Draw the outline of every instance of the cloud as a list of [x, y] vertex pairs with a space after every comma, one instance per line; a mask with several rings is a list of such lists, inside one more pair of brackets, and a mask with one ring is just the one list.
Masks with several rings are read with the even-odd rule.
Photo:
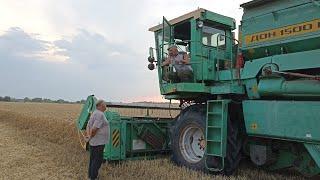
[[4, 35], [0, 36], [0, 56], [6, 56], [12, 58], [17, 58], [34, 59], [38, 60], [59, 61], [63, 61], [67, 58], [62, 55], [55, 53], [59, 51], [59, 48], [54, 46], [51, 42], [39, 39], [37, 34], [29, 34], [24, 31], [18, 27], [12, 27], [6, 31]]
[[55, 47], [56, 46], [63, 51], [61, 55], [67, 56], [70, 62], [75, 63], [79, 63], [85, 65], [90, 69], [100, 68], [104, 66], [109, 66], [121, 64], [125, 64], [132, 63], [134, 58], [135, 59], [139, 58], [137, 53], [126, 45], [113, 42], [109, 40], [101, 34], [95, 33], [91, 33], [85, 30], [81, 29], [78, 33], [69, 40], [62, 39], [54, 42]]
[[17, 27], [13, 27], [6, 31], [4, 35], [0, 37], [0, 50], [2, 55], [5, 54], [12, 56], [19, 56], [21, 57], [26, 56], [30, 56], [30, 57], [34, 56], [39, 53], [48, 50], [49, 46], [47, 41], [45, 41], [37, 39], [35, 34], [30, 34], [30, 35], [26, 33], [21, 29]]
[[[147, 70], [145, 57], [141, 56], [125, 44], [114, 43], [102, 35], [94, 32], [90, 32], [86, 30], [79, 30], [77, 34], [68, 39], [62, 39], [52, 42], [40, 40], [36, 34], [29, 34], [19, 28], [10, 28], [7, 32], [0, 37], [0, 46], [2, 50], [0, 52], [0, 71], [1, 73], [0, 80], [4, 85], [0, 85], [0, 94], [21, 97], [29, 96], [34, 97], [63, 98], [69, 100], [76, 100], [85, 97], [90, 94], [95, 94], [105, 99], [115, 101], [124, 101], [135, 97], [152, 96], [157, 96], [158, 94], [156, 73]], [[51, 61], [49, 56], [39, 56], [39, 54], [47, 54], [47, 52], [56, 57], [64, 57], [66, 61]]]

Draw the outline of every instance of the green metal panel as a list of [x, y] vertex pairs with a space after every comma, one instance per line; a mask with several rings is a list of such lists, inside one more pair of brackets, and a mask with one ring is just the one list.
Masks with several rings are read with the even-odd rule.
[[104, 113], [108, 121], [113, 121], [117, 122], [121, 120], [120, 114], [119, 113], [114, 111], [108, 111], [110, 110], [107, 111]]
[[151, 157], [160, 152], [169, 151], [169, 129], [171, 121], [165, 120], [157, 120], [153, 118], [144, 118], [122, 117], [118, 116], [116, 112], [107, 112], [106, 115], [109, 119], [110, 129], [110, 141], [106, 144], [104, 152], [104, 159], [109, 160], [115, 160], [138, 159]]
[[283, 78], [264, 78], [266, 79], [261, 79], [258, 86], [258, 91], [261, 96], [275, 96], [294, 97], [320, 97], [320, 85], [319, 81], [315, 80], [295, 80], [287, 81]]
[[264, 66], [271, 63], [276, 64], [279, 69], [279, 71], [287, 71], [291, 70], [308, 69], [316, 68], [320, 67], [319, 56], [320, 58], [320, 50], [318, 49], [319, 50], [315, 50], [300, 52], [286, 54], [276, 55], [268, 57], [256, 59], [252, 61], [246, 61], [243, 69], [241, 69], [241, 79], [246, 79], [255, 78], [259, 73], [263, 67]]
[[[202, 80], [206, 81], [221, 80], [229, 80], [233, 78], [234, 78], [233, 69], [227, 70], [226, 71], [223, 67], [224, 63], [229, 63], [231, 67], [235, 64], [235, 56], [233, 50], [233, 48], [232, 39], [229, 38], [233, 36], [232, 35], [230, 29], [227, 28], [225, 29], [226, 37], [224, 37], [226, 41], [226, 46], [225, 48], [209, 46], [203, 45], [202, 42], [197, 44], [198, 45], [195, 52], [194, 53], [199, 55], [196, 59], [201, 67], [199, 72], [197, 73], [201, 73], [198, 76], [202, 75], [201, 79], [197, 79], [198, 81]], [[198, 36], [198, 39], [202, 40], [202, 32], [199, 38]]]
[[[126, 140], [127, 145], [127, 149], [126, 149], [128, 158], [129, 157], [136, 157], [135, 152], [152, 150], [152, 148], [148, 143], [141, 139], [141, 138], [138, 131], [137, 126], [142, 125], [141, 122], [128, 121], [127, 128], [127, 142]], [[138, 144], [140, 145], [137, 145]]]
[[308, 151], [312, 158], [316, 163], [318, 167], [319, 170], [320, 168], [320, 144], [316, 144], [304, 143], [304, 145]]
[[123, 121], [123, 123], [121, 123], [120, 141], [120, 159], [122, 160], [126, 159], [126, 141], [127, 129], [127, 125], [126, 121]]
[[[256, 99], [261, 97], [258, 92], [257, 81], [256, 77], [257, 77], [261, 70], [264, 66], [271, 63], [276, 65], [280, 71], [296, 70], [303, 69], [308, 69], [320, 67], [320, 65], [318, 61], [318, 57], [320, 57], [320, 50], [311, 50], [313, 51], [308, 51], [288, 54], [278, 55], [270, 57], [262, 58], [252, 61], [246, 61], [245, 66], [241, 71], [241, 79], [245, 79], [243, 82], [246, 86], [248, 97], [251, 99]], [[316, 88], [318, 85], [318, 83], [312, 84], [310, 89], [306, 89], [304, 85], [311, 84], [306, 81], [306, 83], [303, 82], [296, 87], [302, 90], [299, 96], [306, 96], [308, 91], [314, 91], [313, 84]], [[263, 84], [264, 79], [263, 81], [261, 81], [259, 86], [263, 86], [268, 89], [262, 90], [265, 92], [259, 92], [264, 94], [267, 93], [272, 94], [271, 88], [277, 85], [273, 83]], [[280, 85], [273, 90], [276, 92], [280, 92], [283, 84], [279, 85]], [[319, 93], [315, 89], [315, 94]], [[268, 78], [264, 81], [269, 81]], [[270, 81], [273, 81], [272, 78]]]
[[127, 123], [126, 127], [127, 131], [126, 136], [126, 158], [139, 158], [149, 156], [162, 151], [169, 151], [169, 135], [168, 131], [169, 125], [168, 126], [169, 121], [157, 121], [154, 119], [136, 119], [132, 118], [126, 121]]
[[[191, 65], [194, 71], [194, 79], [198, 80], [202, 80], [203, 78], [202, 70], [204, 67], [203, 65], [204, 59], [207, 59], [207, 57], [203, 57], [202, 55], [202, 51], [200, 51], [198, 50], [202, 43], [200, 38], [201, 36], [201, 31], [198, 30], [197, 26], [197, 22], [195, 19], [191, 19], [193, 20], [190, 20], [191, 28], [191, 38], [190, 47], [190, 51], [195, 53], [190, 53], [190, 59]], [[201, 53], [198, 53], [199, 52]]]
[[245, 84], [247, 96], [250, 98], [248, 99], [259, 99], [260, 97], [260, 96], [258, 92], [258, 86], [257, 79], [255, 78], [251, 78], [253, 79], [249, 79], [242, 82]]
[[296, 6], [302, 5], [308, 3], [310, 3], [310, 0], [255, 0], [241, 5], [244, 9], [244, 14], [242, 18], [243, 21], [259, 16], [264, 15], [268, 13], [285, 9]]
[[[278, 65], [280, 71], [296, 70], [303, 69], [319, 68], [320, 66], [319, 58], [320, 56], [320, 49], [318, 49], [316, 50], [306, 51], [302, 52], [294, 53], [279, 55], [272, 57], [272, 63], [274, 63]], [[320, 47], [318, 44], [319, 48], [320, 48]]]
[[205, 19], [215, 22], [226, 25], [227, 27], [228, 25], [230, 29], [234, 30], [236, 27], [235, 19], [225, 16], [212, 12], [208, 11], [206, 11], [203, 17], [203, 19]]
[[209, 93], [209, 88], [204, 85], [205, 84], [199, 83], [174, 83], [176, 84], [170, 83], [171, 84], [167, 83], [168, 84], [163, 84], [163, 92], [165, 92], [165, 94], [169, 94], [178, 92], [183, 93]]
[[[205, 161], [207, 169], [211, 171], [221, 171], [224, 167], [224, 159], [226, 156], [227, 129], [228, 111], [228, 105], [230, 101], [231, 100], [213, 100], [207, 102], [207, 110], [206, 133], [206, 144]], [[220, 167], [210, 167], [210, 166], [207, 161], [211, 159], [209, 158], [212, 157], [220, 160]]]
[[246, 61], [245, 64], [244, 68], [241, 69], [241, 79], [247, 79], [256, 78], [256, 77], [261, 70], [261, 68], [265, 65], [269, 63], [272, 63], [272, 57], [264, 57], [266, 58], [262, 58], [252, 61]]
[[83, 130], [87, 127], [86, 126], [91, 114], [95, 109], [95, 102], [98, 100], [93, 96], [95, 95], [91, 95], [89, 96], [88, 96], [86, 101], [82, 108], [82, 110], [79, 117], [78, 118], [77, 123], [78, 121], [78, 129]]
[[152, 148], [156, 149], [160, 149], [165, 148], [166, 142], [168, 142], [166, 138], [166, 135], [162, 128], [155, 122], [153, 122], [146, 124], [146, 123], [139, 125], [135, 125], [135, 129], [137, 130], [137, 135], [148, 143]]
[[243, 86], [239, 85], [238, 82], [234, 81], [234, 83], [232, 83], [229, 81], [230, 82], [216, 84], [215, 86], [211, 87], [211, 94], [245, 94], [245, 90]]
[[246, 131], [250, 136], [266, 137], [267, 138], [284, 139], [292, 141], [297, 141], [319, 143], [320, 141], [320, 133], [319, 129], [320, 125], [319, 113], [320, 107], [320, 102], [304, 101], [275, 101], [253, 100], [243, 101], [243, 108]]
[[125, 147], [122, 143], [123, 139], [122, 138], [124, 137], [122, 133], [123, 132], [126, 130], [123, 128], [123, 124], [125, 124], [125, 122], [121, 120], [119, 113], [115, 112], [107, 111], [106, 110], [105, 115], [109, 123], [110, 129], [110, 135], [109, 142], [105, 145], [104, 154], [104, 159], [109, 160], [120, 160], [125, 158], [124, 156], [124, 152], [123, 148]]
[[110, 135], [109, 144], [108, 142], [105, 146], [104, 155], [104, 159], [109, 160], [121, 160], [121, 148], [123, 148], [121, 144], [121, 123], [123, 122], [117, 121], [111, 121], [109, 122], [110, 128]]
[[217, 76], [218, 76], [219, 81], [230, 81], [230, 80], [234, 82], [236, 82], [238, 78], [237, 75], [237, 70], [235, 69], [230, 69], [226, 70], [221, 70], [219, 71]]

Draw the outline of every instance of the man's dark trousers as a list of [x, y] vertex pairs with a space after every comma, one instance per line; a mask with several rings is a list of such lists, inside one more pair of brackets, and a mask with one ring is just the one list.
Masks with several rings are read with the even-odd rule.
[[89, 168], [88, 172], [89, 178], [90, 179], [92, 180], [97, 178], [99, 169], [100, 169], [101, 165], [103, 161], [103, 152], [105, 145], [99, 145], [97, 146], [90, 146], [90, 155]]

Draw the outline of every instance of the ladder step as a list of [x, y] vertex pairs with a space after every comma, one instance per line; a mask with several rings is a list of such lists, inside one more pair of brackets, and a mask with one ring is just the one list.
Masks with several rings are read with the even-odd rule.
[[221, 126], [208, 126], [208, 128], [221, 128]]
[[208, 140], [210, 139], [206, 140], [209, 142], [220, 143], [223, 141], [219, 140]]
[[208, 156], [221, 157], [220, 154], [211, 154], [207, 153], [206, 155]]
[[207, 142], [206, 151], [206, 157], [213, 157], [217, 158], [221, 165], [220, 167], [210, 167], [210, 164], [206, 163], [208, 159], [205, 159], [205, 164], [208, 170], [210, 171], [214, 171], [215, 172], [223, 170], [224, 166], [224, 160], [226, 152], [226, 143], [227, 139], [226, 134], [227, 128], [228, 106], [228, 102], [229, 104], [230, 100], [213, 100], [207, 102], [207, 111], [206, 134], [206, 144]]
[[213, 115], [221, 115], [221, 112], [207, 112], [208, 114]]

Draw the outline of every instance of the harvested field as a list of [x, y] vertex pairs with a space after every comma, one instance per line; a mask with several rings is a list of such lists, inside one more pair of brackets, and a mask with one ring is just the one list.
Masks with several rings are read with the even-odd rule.
[[[88, 154], [80, 147], [77, 132], [75, 126], [75, 122], [81, 109], [81, 105], [75, 104], [48, 104], [26, 103], [0, 103], [0, 130], [1, 134], [0, 143], [0, 168], [1, 170], [0, 179], [86, 179], [87, 175], [87, 170]], [[242, 165], [235, 176], [228, 177], [208, 175], [200, 172], [197, 172], [175, 166], [166, 158], [161, 159], [138, 161], [128, 161], [117, 164], [104, 164], [101, 169], [101, 178], [104, 179], [276, 179], [303, 179], [302, 177], [291, 172], [278, 173], [276, 172], [268, 172], [254, 168], [248, 165]]]

